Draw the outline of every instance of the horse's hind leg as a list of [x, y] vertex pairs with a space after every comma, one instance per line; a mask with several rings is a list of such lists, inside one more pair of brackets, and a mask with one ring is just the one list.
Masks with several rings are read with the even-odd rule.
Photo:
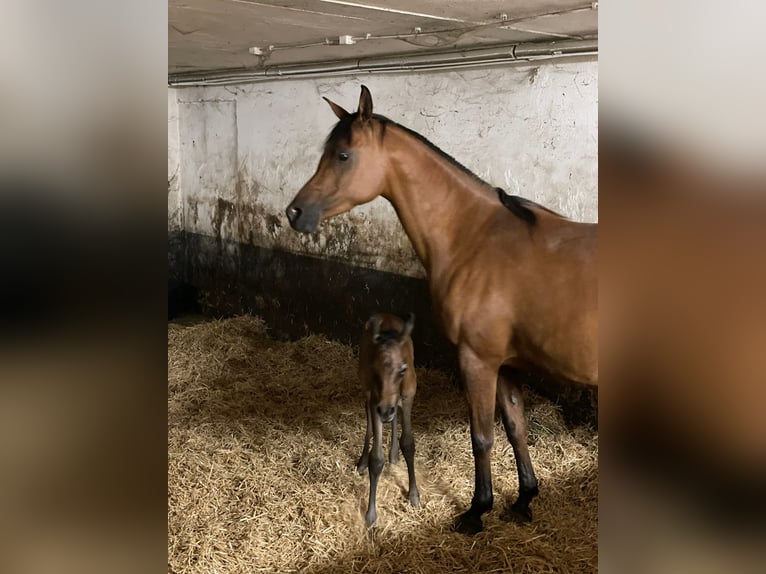
[[497, 399], [503, 422], [509, 440], [513, 449], [517, 467], [519, 480], [519, 498], [499, 516], [504, 520], [520, 523], [532, 521], [532, 514], [529, 505], [532, 500], [538, 493], [538, 486], [529, 453], [527, 441], [527, 425], [524, 413], [524, 405], [522, 396], [518, 387], [510, 380], [508, 371], [501, 369], [498, 376]]
[[398, 448], [397, 425], [398, 409], [395, 409], [393, 420], [391, 422], [391, 437], [389, 455], [389, 462], [392, 464], [396, 464], [398, 461]]
[[372, 424], [369, 400], [365, 401], [365, 407], [367, 422], [366, 432], [362, 451], [356, 467], [359, 474], [363, 474], [366, 469], [367, 469], [369, 460], [369, 444], [372, 433]]
[[411, 413], [414, 397], [402, 399], [402, 435], [399, 443], [403, 452], [407, 466], [409, 481], [409, 499], [412, 505], [416, 508], [420, 506], [419, 493], [416, 483], [414, 464], [414, 456], [415, 448], [414, 439], [411, 426]]

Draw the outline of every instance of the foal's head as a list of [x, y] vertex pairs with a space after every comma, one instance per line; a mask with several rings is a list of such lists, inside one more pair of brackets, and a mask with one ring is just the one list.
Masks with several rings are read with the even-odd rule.
[[400, 329], [396, 328], [390, 329], [390, 320], [386, 326], [380, 315], [373, 315], [368, 321], [365, 327], [372, 339], [372, 350], [369, 367], [372, 372], [370, 392], [372, 404], [383, 422], [390, 422], [394, 417], [399, 400], [403, 381], [412, 361], [411, 342], [410, 337], [414, 324], [414, 316], [411, 312], [406, 321]]
[[286, 211], [290, 224], [296, 231], [307, 233], [315, 231], [320, 221], [348, 211], [356, 206], [370, 201], [382, 193], [385, 187], [387, 163], [382, 153], [382, 137], [386, 125], [372, 115], [372, 98], [368, 89], [362, 85], [357, 113], [351, 113], [324, 97], [339, 120], [328, 138], [316, 172], [298, 193]]

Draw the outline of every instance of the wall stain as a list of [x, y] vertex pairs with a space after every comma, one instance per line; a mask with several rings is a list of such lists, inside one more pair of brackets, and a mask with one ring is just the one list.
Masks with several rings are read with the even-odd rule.
[[282, 222], [280, 218], [273, 214], [267, 214], [266, 217], [267, 224], [272, 227], [277, 228], [281, 228], [282, 226]]
[[[269, 327], [271, 335], [278, 339], [293, 339], [318, 333], [356, 347], [364, 322], [374, 312], [383, 310], [403, 315], [412, 310], [417, 316], [414, 337], [417, 365], [444, 369], [453, 374], [454, 385], [459, 381], [455, 348], [441, 333], [433, 317], [429, 286], [426, 280], [350, 265], [342, 261], [296, 254], [183, 231], [172, 237], [169, 243], [169, 260], [174, 262], [174, 278], [183, 269], [181, 279], [197, 293], [202, 312], [210, 316], [220, 317], [248, 313], [261, 316]], [[560, 404], [566, 420], [574, 425], [586, 423], [597, 428], [597, 392], [585, 386], [563, 385], [530, 374], [519, 381]]]
[[178, 168], [174, 173], [168, 180], [168, 195], [173, 192], [178, 190]]
[[[304, 235], [294, 232], [290, 226], [283, 211], [262, 204], [261, 195], [265, 192], [257, 180], [250, 175], [246, 166], [242, 165], [237, 174], [235, 195], [236, 199], [237, 226], [236, 235], [230, 236], [245, 244], [254, 245], [346, 261], [358, 265], [375, 269], [385, 268], [407, 276], [424, 277], [425, 273], [398, 221], [372, 221], [368, 215], [353, 212], [322, 222], [318, 231], [312, 234]], [[224, 204], [219, 204], [217, 215], [212, 228], [215, 237], [221, 234], [221, 212], [230, 208]]]
[[196, 199], [192, 197], [186, 197], [187, 208], [188, 207], [187, 211], [190, 215], [192, 220], [192, 224], [196, 227], [198, 223], [199, 219], [198, 212], [198, 203]]
[[236, 204], [220, 197], [217, 197], [216, 201], [211, 219], [211, 226], [213, 230], [215, 238], [220, 239], [222, 238], [222, 229], [224, 221], [225, 221], [227, 228], [232, 229], [234, 221], [236, 220], [237, 210]]

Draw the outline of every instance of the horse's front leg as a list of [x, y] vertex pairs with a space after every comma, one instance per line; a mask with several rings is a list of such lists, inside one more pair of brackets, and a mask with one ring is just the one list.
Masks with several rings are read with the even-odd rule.
[[366, 432], [362, 452], [356, 466], [358, 473], [362, 475], [368, 466], [369, 458], [369, 444], [372, 434], [372, 430], [371, 407], [369, 403], [369, 392], [368, 397], [365, 403], [365, 407], [367, 423]]
[[375, 522], [377, 517], [376, 508], [376, 493], [378, 480], [383, 468], [385, 462], [383, 453], [382, 438], [382, 422], [375, 409], [371, 404], [368, 410], [371, 417], [371, 421], [373, 432], [373, 441], [372, 450], [369, 456], [369, 474], [370, 486], [368, 506], [365, 518], [367, 527], [370, 527]]
[[413, 507], [417, 508], [420, 506], [419, 493], [416, 483], [414, 464], [414, 459], [415, 447], [411, 424], [411, 414], [414, 397], [410, 397], [402, 399], [402, 435], [399, 443], [407, 465], [409, 482], [409, 499]]
[[391, 437], [389, 455], [389, 462], [392, 464], [396, 464], [398, 461], [398, 457], [399, 443], [397, 435], [397, 427], [398, 409], [395, 409], [393, 418], [391, 422]]
[[460, 532], [471, 535], [478, 533], [483, 529], [482, 515], [492, 509], [493, 503], [490, 457], [494, 439], [494, 418], [497, 374], [499, 365], [490, 364], [476, 355], [469, 347], [461, 346], [459, 350], [460, 367], [464, 382], [469, 409], [472, 448], [475, 462], [475, 489], [470, 508], [456, 519], [455, 528]]

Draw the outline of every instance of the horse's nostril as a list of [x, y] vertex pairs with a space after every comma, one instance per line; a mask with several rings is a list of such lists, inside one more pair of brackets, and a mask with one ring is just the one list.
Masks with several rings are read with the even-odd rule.
[[294, 222], [298, 219], [302, 212], [300, 208], [294, 206], [290, 206], [287, 210], [287, 216], [290, 222]]

